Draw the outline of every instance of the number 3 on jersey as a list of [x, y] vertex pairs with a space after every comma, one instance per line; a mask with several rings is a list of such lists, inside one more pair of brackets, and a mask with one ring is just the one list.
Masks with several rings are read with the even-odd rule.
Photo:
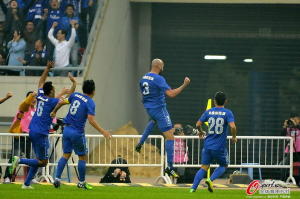
[[[209, 129], [208, 134], [215, 134], [213, 133], [219, 134], [223, 133], [224, 127], [223, 128], [224, 122], [224, 118], [218, 118], [210, 117], [208, 120], [209, 125]], [[214, 130], [211, 129], [215, 128], [214, 129]]]
[[76, 100], [75, 100], [70, 108], [70, 114], [75, 115], [77, 112], [78, 108], [80, 105], [80, 101]]
[[150, 94], [149, 87], [149, 86], [148, 82], [143, 82], [142, 86], [143, 84], [143, 95], [147, 95]]

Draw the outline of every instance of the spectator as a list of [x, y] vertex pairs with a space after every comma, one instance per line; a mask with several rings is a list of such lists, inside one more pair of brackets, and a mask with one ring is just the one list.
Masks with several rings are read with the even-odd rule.
[[[58, 23], [54, 22], [48, 34], [49, 39], [55, 47], [54, 55], [55, 59], [55, 67], [62, 68], [60, 67], [65, 67], [69, 66], [69, 64], [70, 52], [75, 40], [76, 34], [75, 27], [76, 21], [71, 21], [72, 29], [70, 38], [67, 42], [66, 37], [66, 31], [60, 29], [57, 33], [57, 39], [54, 38], [53, 33], [56, 26], [57, 28]], [[59, 71], [54, 73], [56, 75], [60, 74], [59, 75], [63, 76], [67, 74], [67, 71]]]
[[98, 2], [95, 0], [81, 0], [81, 7], [80, 20], [82, 24], [81, 27], [81, 42], [80, 40], [81, 46], [82, 48], [86, 48], [87, 44], [88, 32], [90, 32], [92, 26], [96, 11], [96, 7], [98, 6], [94, 5]]
[[[47, 19], [46, 32], [48, 34], [54, 22], [60, 23], [59, 22], [62, 16], [62, 12], [60, 10], [60, 6], [58, 0], [51, 0], [50, 5], [50, 10], [46, 9], [43, 11], [46, 13], [48, 13]], [[48, 40], [46, 44], [50, 59], [51, 57], [52, 59], [54, 50], [54, 45]], [[59, 27], [57, 25], [55, 29], [52, 33], [53, 34], [52, 36], [56, 35], [57, 32]]]
[[[44, 46], [43, 41], [39, 39], [40, 40], [35, 41], [35, 48], [31, 53], [26, 55], [25, 58], [26, 59], [19, 59], [19, 60], [23, 65], [38, 66], [45, 66], [47, 63], [47, 54], [46, 49]], [[42, 71], [26, 71], [26, 76], [40, 76], [42, 73]]]
[[[26, 95], [26, 99], [20, 104], [19, 109], [13, 120], [13, 122], [11, 126], [9, 131], [12, 133], [29, 133], [29, 125], [33, 116], [35, 112], [35, 106], [36, 102], [35, 98], [37, 94], [32, 91], [29, 91]], [[20, 155], [24, 157], [29, 158], [30, 157], [31, 149], [31, 143], [29, 137], [14, 137], [13, 140], [13, 151], [12, 158], [14, 154], [15, 155]], [[7, 167], [5, 172], [4, 181], [5, 183], [9, 183], [14, 180], [14, 175], [12, 174], [11, 167]], [[10, 157], [9, 163], [11, 163], [12, 159]]]
[[80, 47], [79, 44], [77, 31], [79, 26], [79, 20], [78, 16], [75, 15], [74, 10], [74, 6], [71, 4], [70, 4], [66, 6], [65, 16], [61, 18], [60, 25], [61, 29], [65, 30], [67, 31], [67, 35], [66, 39], [68, 40], [70, 38], [71, 32], [72, 27], [70, 22], [73, 21], [75, 21], [76, 22], [75, 27], [76, 31], [76, 35], [75, 42], [71, 50], [71, 62], [73, 66], [77, 66], [78, 64], [78, 51]]
[[23, 10], [18, 7], [18, 4], [16, 0], [12, 0], [9, 4], [9, 9], [8, 7], [5, 19], [5, 25], [6, 41], [8, 42], [10, 38], [13, 34], [14, 30], [20, 30], [22, 29], [23, 19]]
[[[13, 39], [9, 42], [7, 46], [9, 53], [8, 65], [17, 66], [22, 66], [22, 63], [18, 60], [20, 59], [24, 59], [24, 56], [26, 44], [25, 40], [23, 39], [20, 31], [16, 30], [15, 30], [13, 34]], [[11, 70], [10, 75], [24, 75], [24, 72], [21, 70]]]
[[[42, 30], [43, 20], [40, 20], [35, 28], [35, 24], [31, 21], [27, 21], [26, 24], [25, 29], [23, 33], [25, 41], [26, 41], [25, 56], [31, 55], [32, 51], [34, 51], [35, 47], [35, 43], [37, 40], [42, 38]], [[45, 64], [42, 65], [46, 65], [46, 62]]]
[[7, 38], [5, 38], [4, 23], [1, 23], [0, 21], [0, 49], [1, 51], [5, 51], [6, 49], [6, 44], [5, 39]]
[[[175, 164], [187, 164], [188, 158], [188, 148], [185, 140], [181, 138], [175, 138], [174, 147], [174, 158], [173, 160]], [[180, 123], [174, 125], [175, 132], [174, 133], [175, 136], [184, 136], [184, 133], [182, 125], [182, 124], [178, 124]], [[185, 169], [184, 167], [180, 167], [176, 169], [180, 177], [177, 181], [177, 183], [182, 183], [186, 180], [184, 180]]]
[[32, 21], [36, 26], [41, 19], [42, 19], [43, 11], [43, 6], [44, 0], [30, 0], [28, 6], [29, 7], [28, 11], [26, 15], [26, 21]]
[[60, 8], [62, 12], [66, 12], [65, 11], [68, 5], [73, 5], [75, 15], [78, 16], [79, 16], [79, 9], [80, 5], [79, 7], [80, 0], [61, 0], [60, 5], [61, 5]]

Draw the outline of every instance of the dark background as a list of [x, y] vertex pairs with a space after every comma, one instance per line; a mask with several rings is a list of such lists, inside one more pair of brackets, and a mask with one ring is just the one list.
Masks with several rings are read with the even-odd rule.
[[[286, 5], [216, 4], [152, 4], [152, 58], [158, 57], [165, 61], [165, 70], [163, 74], [172, 88], [181, 85], [185, 76], [189, 76], [191, 80], [190, 86], [180, 95], [174, 99], [168, 99], [167, 104], [173, 123], [194, 124], [206, 108], [207, 99], [213, 97], [214, 93], [220, 90], [226, 93], [229, 101], [227, 107], [233, 111], [238, 129], [238, 135], [280, 135], [283, 120], [289, 117], [290, 112], [299, 111], [300, 103], [300, 94], [299, 90], [300, 82], [300, 53], [300, 5]], [[227, 61], [214, 61], [204, 60], [204, 55], [216, 55], [227, 55]], [[246, 58], [251, 58], [255, 61], [249, 64], [242, 61]]]

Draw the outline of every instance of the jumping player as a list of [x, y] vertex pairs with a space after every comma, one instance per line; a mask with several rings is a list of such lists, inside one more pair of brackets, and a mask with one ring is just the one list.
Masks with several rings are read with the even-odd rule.
[[202, 129], [202, 124], [208, 121], [209, 125], [207, 135], [204, 142], [204, 146], [202, 150], [201, 164], [202, 164], [201, 168], [196, 175], [192, 186], [190, 192], [195, 192], [200, 182], [205, 176], [209, 168], [211, 163], [215, 160], [219, 165], [214, 171], [210, 178], [205, 181], [208, 187], [208, 191], [213, 192], [213, 185], [212, 181], [221, 176], [225, 171], [228, 164], [228, 157], [226, 145], [227, 131], [228, 124], [230, 126], [233, 144], [237, 142], [236, 136], [237, 132], [233, 114], [229, 109], [224, 108], [226, 101], [226, 95], [222, 92], [217, 92], [214, 97], [215, 107], [208, 110], [203, 113], [196, 125], [199, 131], [199, 137], [202, 138], [206, 134]]
[[92, 186], [85, 182], [85, 177], [87, 152], [85, 134], [84, 130], [87, 118], [92, 126], [98, 131], [103, 134], [107, 138], [111, 138], [110, 133], [102, 128], [100, 126], [95, 119], [95, 104], [92, 98], [94, 97], [95, 91], [95, 84], [93, 80], [86, 80], [83, 84], [82, 90], [83, 94], [76, 92], [72, 94], [69, 98], [65, 100], [60, 102], [55, 108], [51, 114], [52, 117], [55, 117], [56, 113], [62, 106], [67, 104], [71, 104], [67, 115], [64, 119], [65, 126], [63, 132], [63, 150], [64, 154], [60, 159], [58, 163], [55, 180], [53, 184], [55, 188], [60, 188], [61, 175], [66, 164], [72, 153], [73, 149], [75, 153], [79, 158], [78, 165], [79, 177], [79, 181], [77, 185], [78, 188], [88, 189], [92, 189]]
[[189, 77], [185, 77], [183, 84], [179, 87], [175, 89], [171, 89], [164, 78], [159, 74], [163, 71], [164, 67], [164, 62], [160, 59], [154, 59], [152, 62], [151, 71], [143, 76], [139, 83], [140, 85], [140, 90], [142, 94], [144, 107], [151, 119], [148, 123], [143, 133], [142, 137], [140, 141], [136, 147], [136, 151], [140, 152], [143, 144], [153, 129], [156, 122], [157, 126], [158, 124], [159, 129], [166, 138], [166, 144], [167, 160], [168, 166], [165, 172], [169, 175], [175, 177], [179, 177], [176, 173], [173, 168], [174, 142], [174, 131], [172, 123], [168, 112], [166, 106], [165, 95], [172, 98], [176, 97], [179, 94], [189, 85], [190, 81]]
[[[29, 126], [29, 136], [32, 143], [33, 148], [36, 155], [37, 159], [31, 159], [19, 158], [18, 156], [14, 156], [12, 162], [12, 173], [19, 164], [25, 164], [31, 167], [26, 179], [23, 185], [22, 184], [22, 189], [34, 189], [30, 185], [31, 181], [35, 175], [39, 167], [45, 167], [48, 163], [48, 154], [49, 142], [48, 137], [50, 126], [52, 122], [52, 117], [51, 119], [50, 114], [59, 101], [60, 97], [64, 96], [66, 89], [61, 93], [55, 97], [55, 88], [50, 81], [45, 82], [49, 71], [53, 66], [53, 62], [48, 62], [46, 67], [40, 79], [38, 84], [37, 103], [37, 108]], [[76, 81], [69, 73], [69, 77], [72, 82], [72, 86], [70, 90], [70, 94], [74, 92], [76, 87]]]

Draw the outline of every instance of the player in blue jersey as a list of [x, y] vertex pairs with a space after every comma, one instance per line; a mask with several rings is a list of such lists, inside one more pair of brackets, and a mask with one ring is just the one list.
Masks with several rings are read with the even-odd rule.
[[140, 90], [142, 94], [143, 98], [142, 102], [147, 112], [151, 119], [148, 123], [144, 131], [141, 139], [136, 147], [136, 151], [140, 152], [143, 144], [153, 129], [155, 124], [157, 124], [159, 129], [166, 138], [166, 142], [165, 146], [167, 154], [167, 160], [168, 166], [165, 172], [169, 175], [175, 177], [179, 177], [176, 173], [173, 168], [174, 142], [174, 129], [168, 112], [166, 106], [165, 95], [172, 98], [176, 97], [179, 94], [187, 87], [190, 82], [190, 78], [185, 77], [183, 84], [179, 87], [175, 89], [171, 89], [171, 88], [167, 83], [164, 77], [159, 74], [163, 71], [164, 67], [164, 62], [160, 59], [153, 59], [151, 67], [151, 71], [143, 76], [139, 83], [140, 85]]
[[[29, 185], [31, 181], [35, 175], [39, 167], [45, 167], [48, 163], [48, 153], [49, 143], [48, 136], [52, 119], [50, 116], [50, 114], [59, 101], [60, 98], [64, 95], [66, 90], [64, 90], [59, 94], [55, 98], [55, 89], [51, 81], [46, 81], [49, 70], [53, 67], [53, 62], [48, 62], [46, 67], [39, 81], [38, 87], [37, 100], [37, 109], [33, 117], [29, 126], [29, 136], [37, 159], [30, 159], [20, 158], [16, 156], [13, 157], [12, 166], [12, 173], [19, 164], [25, 164], [31, 167], [26, 179], [23, 185], [22, 184], [22, 189], [31, 189], [34, 188]], [[73, 84], [71, 90], [70, 88], [70, 93], [73, 93], [76, 87], [76, 81], [69, 73], [69, 77]]]
[[85, 178], [86, 164], [87, 152], [85, 134], [84, 130], [87, 119], [91, 125], [98, 131], [103, 134], [107, 138], [111, 138], [110, 133], [102, 128], [100, 126], [95, 119], [95, 104], [92, 98], [94, 97], [95, 91], [95, 85], [93, 80], [85, 80], [82, 89], [84, 94], [76, 92], [71, 95], [68, 99], [60, 102], [55, 108], [51, 114], [53, 118], [56, 114], [56, 113], [63, 105], [70, 104], [69, 111], [67, 115], [64, 119], [65, 126], [63, 132], [63, 155], [60, 159], [58, 163], [55, 180], [53, 184], [55, 188], [59, 188], [61, 183], [60, 184], [61, 175], [66, 164], [71, 155], [73, 150], [79, 158], [78, 165], [79, 181], [76, 187], [86, 189], [92, 189], [92, 186], [86, 183]]
[[199, 131], [199, 137], [202, 138], [206, 134], [202, 129], [202, 124], [207, 121], [209, 125], [207, 135], [204, 141], [204, 146], [202, 150], [201, 159], [201, 168], [196, 175], [192, 186], [190, 192], [195, 192], [200, 182], [205, 176], [209, 168], [212, 161], [216, 161], [220, 165], [214, 171], [210, 178], [205, 181], [208, 187], [208, 191], [213, 192], [213, 185], [212, 181], [219, 177], [224, 173], [226, 169], [228, 164], [227, 143], [226, 139], [227, 137], [227, 129], [229, 125], [231, 131], [232, 139], [233, 144], [237, 142], [236, 136], [237, 132], [233, 114], [229, 109], [224, 108], [226, 101], [226, 95], [222, 92], [217, 92], [214, 97], [215, 107], [208, 110], [204, 112], [196, 124]]

